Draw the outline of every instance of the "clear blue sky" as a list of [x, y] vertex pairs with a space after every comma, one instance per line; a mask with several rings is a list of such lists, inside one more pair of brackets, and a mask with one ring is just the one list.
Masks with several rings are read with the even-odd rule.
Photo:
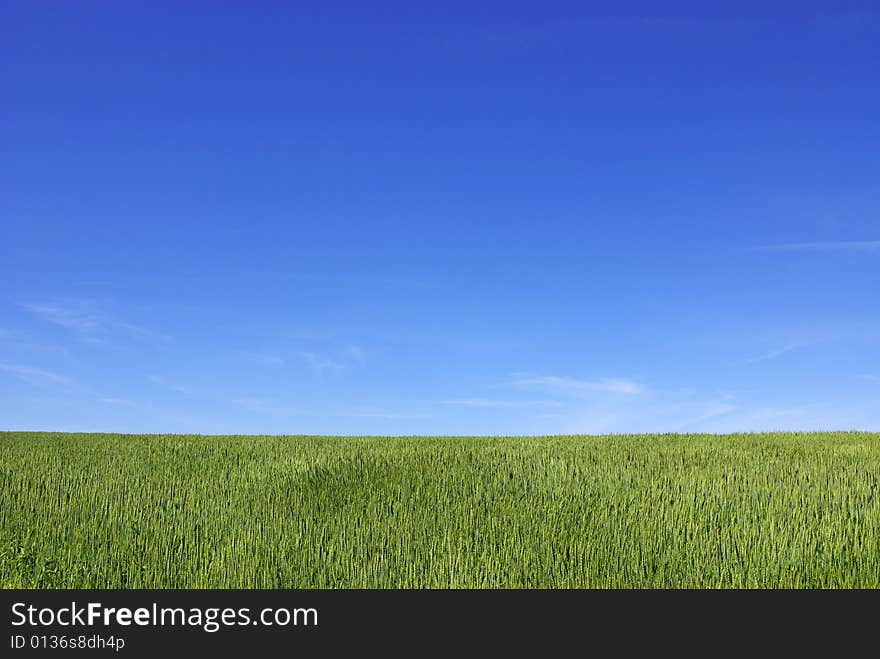
[[671, 3], [515, 3], [17, 2], [0, 4], [1, 157], [0, 162], [0, 428], [84, 431], [247, 433], [462, 434], [880, 428], [880, 17], [877, 2]]

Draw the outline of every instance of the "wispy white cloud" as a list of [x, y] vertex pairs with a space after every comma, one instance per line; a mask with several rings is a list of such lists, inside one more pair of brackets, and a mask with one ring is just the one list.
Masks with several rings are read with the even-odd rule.
[[268, 366], [282, 366], [304, 362], [316, 372], [337, 371], [356, 364], [364, 363], [368, 350], [356, 344], [335, 345], [335, 349], [330, 350], [332, 356], [313, 350], [299, 350], [288, 348], [276, 349], [258, 352], [252, 350], [240, 352], [255, 363]]
[[727, 403], [712, 399], [685, 401], [665, 397], [649, 402], [634, 397], [616, 403], [590, 404], [576, 414], [559, 419], [560, 432], [589, 434], [690, 432], [705, 433], [750, 432], [780, 430], [843, 429], [858, 424], [851, 420], [846, 423], [833, 419], [806, 405], [785, 407]]
[[275, 366], [283, 366], [286, 362], [284, 358], [280, 356], [271, 354], [253, 354], [253, 357], [256, 362], [261, 364]]
[[632, 380], [619, 378], [610, 378], [594, 380], [585, 380], [562, 376], [531, 376], [519, 373], [515, 374], [511, 384], [516, 386], [541, 388], [564, 396], [580, 398], [593, 396], [600, 393], [633, 395], [645, 392], [645, 387], [639, 383]]
[[25, 303], [21, 305], [27, 310], [50, 322], [80, 333], [92, 333], [103, 330], [106, 322], [100, 315], [72, 309], [55, 304]]
[[107, 404], [141, 410], [153, 410], [152, 406], [134, 401], [134, 400], [124, 398], [108, 397], [101, 397], [100, 401]]
[[336, 361], [312, 352], [304, 351], [299, 353], [300, 357], [305, 360], [308, 365], [317, 372], [322, 373], [328, 371], [334, 371], [343, 369], [344, 365]]
[[870, 240], [866, 241], [835, 241], [792, 243], [768, 245], [757, 248], [763, 251], [871, 251], [880, 250], [880, 240]]
[[[127, 432], [146, 432], [153, 433], [157, 432], [192, 433], [200, 434], [204, 433], [221, 434], [229, 431], [215, 419], [204, 419], [191, 416], [185, 413], [181, 414], [173, 410], [163, 409], [150, 402], [144, 402], [125, 397], [97, 395], [97, 400], [104, 404], [130, 410], [127, 414], [129, 424], [135, 424], [126, 429]], [[109, 432], [118, 432], [119, 428], [104, 429]]]
[[112, 329], [117, 329], [127, 333], [132, 338], [145, 341], [167, 342], [172, 339], [169, 335], [159, 332], [134, 324], [110, 318], [108, 326]]
[[689, 418], [681, 423], [677, 430], [687, 430], [695, 426], [699, 426], [707, 421], [714, 420], [739, 410], [739, 406], [731, 404], [718, 403], [720, 404], [710, 404], [708, 408], [698, 413], [693, 418]]
[[247, 411], [258, 415], [262, 415], [274, 417], [284, 417], [308, 415], [310, 412], [298, 407], [290, 402], [271, 397], [263, 396], [252, 396], [248, 395], [229, 399], [228, 402]]
[[743, 407], [712, 422], [706, 430], [713, 432], [755, 432], [813, 430], [847, 430], [855, 422], [851, 419], [840, 420], [823, 412], [819, 406], [806, 404], [804, 405]]
[[164, 377], [157, 375], [149, 375], [147, 378], [148, 381], [154, 384], [165, 387], [174, 391], [187, 395], [192, 394], [192, 389], [189, 387], [170, 382]]
[[800, 341], [792, 342], [782, 347], [754, 357], [750, 358], [745, 361], [746, 364], [751, 364], [769, 360], [776, 358], [791, 352], [814, 344], [816, 342]]
[[860, 374], [858, 377], [861, 379], [872, 382], [880, 382], [880, 376], [878, 376], [871, 374]]
[[282, 352], [271, 352], [248, 350], [233, 350], [236, 354], [244, 358], [251, 363], [270, 366], [284, 366], [287, 362], [287, 358]]
[[37, 353], [43, 355], [51, 355], [55, 357], [61, 357], [69, 360], [73, 355], [70, 349], [64, 346], [52, 344], [48, 344], [31, 340], [28, 334], [20, 331], [6, 328], [0, 329], [0, 342], [6, 347], [15, 348], [18, 352]]
[[46, 321], [65, 328], [77, 334], [80, 339], [87, 343], [100, 344], [108, 342], [110, 336], [121, 334], [131, 339], [152, 342], [166, 342], [170, 340], [169, 336], [115, 317], [103, 311], [93, 302], [75, 302], [69, 301], [62, 303], [22, 303], [22, 307]]
[[286, 408], [278, 404], [276, 400], [272, 398], [256, 397], [240, 397], [229, 400], [229, 402], [245, 409], [251, 412], [262, 414], [267, 413], [276, 413], [284, 411], [291, 411]]
[[67, 376], [51, 371], [35, 367], [23, 365], [4, 363], [0, 363], [0, 371], [8, 373], [31, 385], [42, 386], [49, 384], [69, 388], [78, 386], [78, 383], [73, 379]]
[[703, 432], [722, 421], [729, 415], [739, 410], [740, 406], [732, 402], [721, 400], [717, 397], [708, 397], [683, 395], [673, 390], [663, 390], [644, 396], [617, 397], [586, 400], [584, 406], [577, 406], [575, 411], [560, 418], [557, 426], [561, 432], [597, 434], [612, 433], [667, 432]]
[[339, 412], [334, 416], [361, 418], [373, 418], [389, 420], [419, 420], [430, 419], [432, 416], [423, 413], [407, 412], [384, 411], [380, 410], [376, 411], [360, 411], [356, 409], [355, 410]]
[[450, 405], [477, 408], [498, 408], [502, 409], [525, 408], [548, 407], [564, 407], [565, 403], [553, 400], [506, 400], [479, 398], [468, 398], [466, 399], [457, 399], [440, 401], [445, 405]]

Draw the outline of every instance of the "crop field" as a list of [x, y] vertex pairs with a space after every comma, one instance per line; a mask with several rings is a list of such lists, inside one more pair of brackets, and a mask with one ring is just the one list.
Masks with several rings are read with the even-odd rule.
[[430, 588], [857, 587], [880, 588], [880, 435], [864, 433], [506, 437], [317, 437], [129, 435], [0, 432], [0, 586], [48, 588]]

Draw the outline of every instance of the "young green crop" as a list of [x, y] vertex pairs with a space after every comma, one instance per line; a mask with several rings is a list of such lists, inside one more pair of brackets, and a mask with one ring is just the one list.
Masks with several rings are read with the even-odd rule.
[[0, 586], [7, 588], [204, 588], [645, 587], [880, 587], [880, 435], [863, 433], [426, 438], [116, 435], [0, 432]]

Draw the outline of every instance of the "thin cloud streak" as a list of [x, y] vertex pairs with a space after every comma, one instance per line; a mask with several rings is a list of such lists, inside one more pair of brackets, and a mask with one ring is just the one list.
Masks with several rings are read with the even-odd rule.
[[312, 352], [299, 352], [300, 356], [304, 359], [309, 366], [319, 373], [329, 370], [340, 370], [344, 368], [344, 365], [340, 363]]
[[746, 360], [745, 364], [751, 364], [771, 360], [796, 350], [812, 345], [810, 342], [794, 342], [780, 348], [761, 355], [756, 356]]
[[645, 389], [642, 385], [632, 380], [617, 378], [611, 378], [596, 380], [584, 380], [563, 376], [525, 376], [521, 374], [515, 374], [515, 379], [510, 383], [515, 386], [536, 387], [545, 388], [566, 396], [577, 397], [589, 397], [599, 393], [606, 393], [631, 395], [643, 393]]
[[188, 395], [192, 394], [192, 389], [188, 387], [169, 382], [168, 380], [161, 376], [157, 375], [151, 375], [147, 377], [148, 381], [154, 384], [168, 388], [179, 393]]
[[47, 321], [77, 332], [86, 334], [103, 330], [106, 321], [97, 314], [86, 313], [51, 304], [23, 303], [22, 307]]
[[114, 317], [94, 308], [94, 304], [70, 303], [23, 303], [19, 306], [47, 321], [76, 333], [83, 342], [95, 344], [107, 343], [106, 336], [115, 332], [127, 335], [130, 339], [143, 341], [162, 342], [171, 341], [169, 336], [152, 330]]
[[368, 351], [360, 346], [353, 344], [348, 344], [340, 351], [334, 351], [335, 357], [329, 357], [315, 351], [305, 350], [275, 349], [269, 352], [239, 351], [255, 363], [270, 366], [286, 366], [297, 361], [304, 362], [310, 367], [317, 372], [342, 370], [350, 366], [359, 365], [364, 363]]
[[229, 402], [253, 412], [264, 412], [274, 409], [274, 402], [272, 399], [260, 398], [247, 397], [243, 398], [238, 398], [230, 399]]
[[154, 408], [150, 405], [139, 403], [130, 399], [106, 397], [102, 397], [100, 401], [107, 404], [125, 407], [145, 411], [152, 411]]
[[677, 430], [685, 430], [692, 426], [727, 415], [740, 409], [739, 405], [727, 404], [720, 404], [711, 408], [707, 411], [687, 421], [680, 426]]
[[382, 412], [344, 412], [334, 415], [341, 417], [366, 418], [375, 418], [389, 420], [421, 420], [430, 419], [431, 415], [408, 413]]
[[8, 373], [30, 384], [38, 386], [48, 384], [60, 385], [66, 387], [75, 387], [79, 385], [74, 379], [54, 372], [34, 367], [22, 365], [5, 363], [0, 363], [0, 370]]
[[441, 401], [443, 405], [461, 406], [477, 408], [495, 408], [504, 409], [523, 408], [546, 407], [563, 407], [566, 405], [560, 401], [548, 400], [533, 400], [517, 401], [479, 398], [471, 398], [469, 399], [457, 399]]
[[836, 241], [792, 243], [763, 246], [756, 249], [763, 251], [869, 251], [880, 250], [880, 240], [873, 241]]
[[241, 350], [235, 349], [232, 352], [252, 363], [257, 364], [273, 366], [282, 366], [288, 362], [282, 354], [275, 352], [271, 353], [267, 352], [258, 352], [250, 350]]
[[240, 397], [238, 398], [230, 399], [229, 402], [250, 412], [258, 414], [285, 415], [293, 414], [297, 415], [301, 412], [294, 407], [288, 406], [272, 398], [250, 397]]
[[281, 357], [275, 355], [265, 354], [254, 354], [254, 360], [258, 363], [267, 365], [280, 366], [286, 364], [285, 360]]

